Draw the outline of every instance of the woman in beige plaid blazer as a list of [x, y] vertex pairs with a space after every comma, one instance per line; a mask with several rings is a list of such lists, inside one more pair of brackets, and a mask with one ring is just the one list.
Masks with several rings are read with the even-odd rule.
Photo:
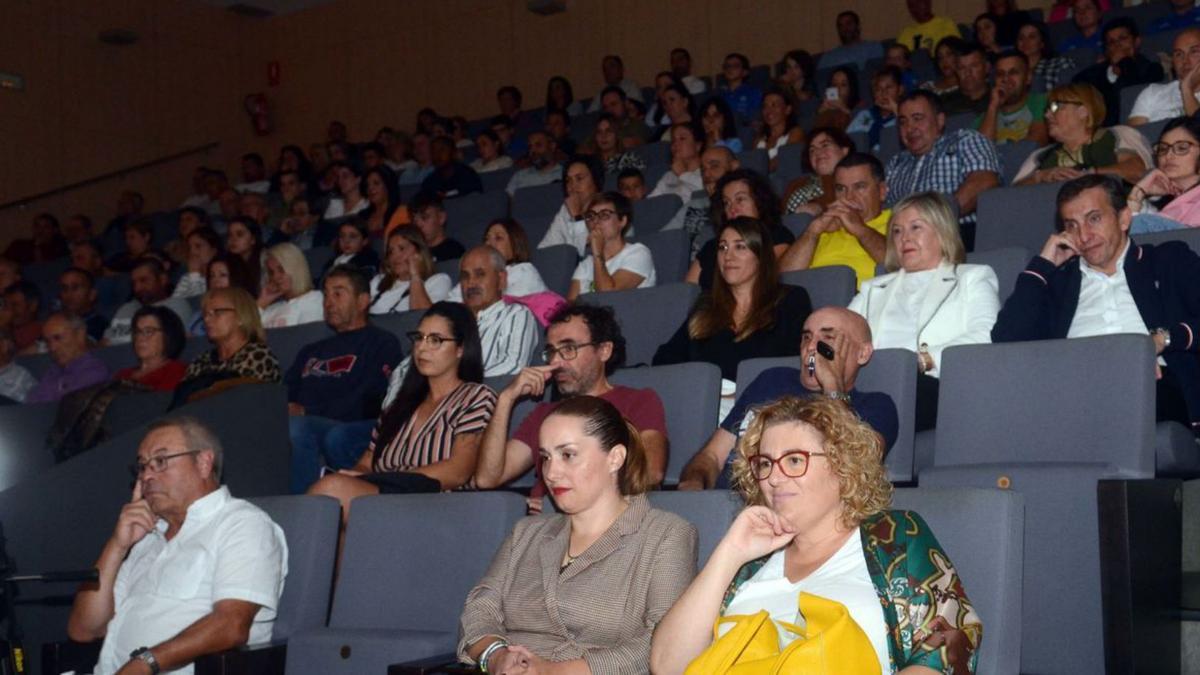
[[500, 675], [523, 673], [647, 673], [653, 628], [696, 575], [696, 529], [678, 516], [651, 508], [644, 493], [650, 486], [646, 459], [635, 429], [624, 420], [613, 405], [597, 397], [583, 396], [565, 400], [542, 424], [540, 438], [543, 476], [559, 513], [526, 518], [517, 525], [497, 553], [487, 573], [468, 596], [460, 622], [459, 659]]

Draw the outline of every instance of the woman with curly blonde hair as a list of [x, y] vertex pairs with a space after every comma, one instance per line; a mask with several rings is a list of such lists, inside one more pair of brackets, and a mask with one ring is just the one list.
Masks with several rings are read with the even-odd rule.
[[[845, 404], [835, 399], [786, 397], [757, 409], [738, 447], [734, 468], [735, 483], [747, 505], [713, 552], [703, 570], [657, 626], [652, 644], [651, 672], [681, 673], [713, 643], [713, 623], [720, 618], [766, 611], [779, 630], [780, 649], [798, 637], [780, 624], [805, 624], [798, 610], [802, 592], [842, 604], [874, 650], [882, 673], [973, 672], [983, 628], [950, 561], [923, 519], [914, 512], [888, 510], [893, 492], [882, 464], [883, 445], [878, 435]], [[732, 624], [724, 623], [718, 639]]]

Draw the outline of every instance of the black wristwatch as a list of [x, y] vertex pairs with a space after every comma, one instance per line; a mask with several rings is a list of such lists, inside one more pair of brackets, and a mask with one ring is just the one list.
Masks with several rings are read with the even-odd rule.
[[148, 647], [139, 647], [130, 654], [130, 660], [139, 660], [145, 663], [149, 666], [152, 675], [159, 675], [160, 671], [160, 667], [155, 657]]

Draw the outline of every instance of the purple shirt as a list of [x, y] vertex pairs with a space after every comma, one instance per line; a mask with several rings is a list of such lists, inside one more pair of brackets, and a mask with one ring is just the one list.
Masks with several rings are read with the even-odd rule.
[[109, 369], [101, 360], [91, 353], [86, 353], [69, 363], [65, 368], [56, 364], [50, 366], [37, 384], [29, 393], [25, 403], [54, 402], [71, 392], [107, 381], [110, 376]]

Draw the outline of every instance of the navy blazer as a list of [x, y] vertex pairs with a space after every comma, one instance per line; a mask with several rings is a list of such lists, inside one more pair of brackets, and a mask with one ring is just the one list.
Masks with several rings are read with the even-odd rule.
[[[1157, 245], [1130, 244], [1124, 263], [1127, 282], [1142, 319], [1149, 329], [1164, 328], [1170, 332], [1171, 346], [1161, 354], [1180, 384], [1193, 422], [1200, 419], [1200, 344], [1200, 258], [1185, 243], [1173, 241]], [[1014, 291], [1004, 304], [992, 330], [993, 343], [1066, 338], [1077, 308], [1082, 278], [1078, 255], [1057, 267], [1041, 256], [1035, 256], [1018, 278]]]

